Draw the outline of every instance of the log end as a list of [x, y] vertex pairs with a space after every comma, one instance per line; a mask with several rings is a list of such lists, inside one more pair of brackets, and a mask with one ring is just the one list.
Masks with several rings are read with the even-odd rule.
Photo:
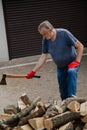
[[51, 130], [53, 128], [53, 124], [51, 120], [50, 119], [46, 119], [45, 121], [44, 119], [44, 125], [47, 130]]

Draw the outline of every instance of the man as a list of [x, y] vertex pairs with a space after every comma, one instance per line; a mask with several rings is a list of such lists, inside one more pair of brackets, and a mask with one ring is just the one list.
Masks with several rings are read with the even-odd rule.
[[72, 97], [74, 95], [76, 95], [77, 83], [77, 73], [79, 69], [82, 56], [83, 50], [83, 46], [81, 42], [71, 34], [68, 30], [60, 28], [57, 29], [53, 27], [53, 25], [47, 20], [43, 22], [38, 26], [38, 30], [40, 34], [41, 34], [43, 38], [42, 43], [42, 54], [38, 62], [32, 71], [28, 72], [28, 75], [27, 73], [26, 78], [32, 78], [38, 70], [42, 67], [45, 62], [47, 58], [48, 53], [50, 53], [53, 59], [53, 60], [57, 66], [57, 75], [59, 86], [60, 95], [62, 100], [67, 99], [65, 98]]

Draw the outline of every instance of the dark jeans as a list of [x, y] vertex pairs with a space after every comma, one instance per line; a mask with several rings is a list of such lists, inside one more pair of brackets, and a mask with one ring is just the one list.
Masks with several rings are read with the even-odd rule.
[[60, 95], [62, 100], [67, 99], [65, 98], [72, 97], [74, 95], [76, 95], [77, 83], [77, 73], [80, 67], [80, 66], [70, 69], [66, 68], [68, 67], [62, 68], [57, 68], [57, 75], [59, 86]]

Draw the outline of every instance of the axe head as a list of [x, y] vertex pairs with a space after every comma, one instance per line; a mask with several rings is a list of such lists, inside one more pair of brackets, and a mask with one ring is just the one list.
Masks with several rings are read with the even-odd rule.
[[3, 74], [2, 77], [0, 84], [1, 85], [7, 85], [6, 80], [6, 74]]

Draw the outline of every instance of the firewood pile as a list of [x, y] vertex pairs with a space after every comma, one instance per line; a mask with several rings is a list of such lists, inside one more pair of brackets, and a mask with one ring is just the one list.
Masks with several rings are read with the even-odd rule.
[[52, 98], [49, 99], [47, 103], [44, 103], [42, 102], [40, 97], [38, 97], [32, 101], [29, 98], [25, 92], [24, 94], [22, 94], [17, 103], [17, 106], [11, 105], [9, 105], [4, 108], [4, 112], [1, 114], [0, 115], [0, 130], [87, 130], [87, 99], [75, 97], [67, 98], [67, 99], [60, 102]]

